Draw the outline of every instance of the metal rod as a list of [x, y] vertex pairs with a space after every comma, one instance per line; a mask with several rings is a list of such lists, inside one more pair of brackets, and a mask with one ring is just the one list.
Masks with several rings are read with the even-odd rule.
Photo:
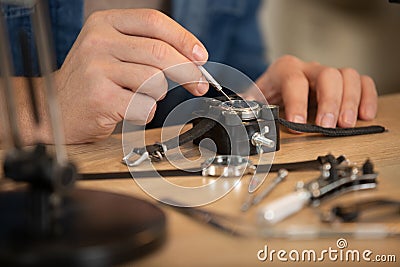
[[277, 176], [259, 195], [257, 195], [253, 200], [253, 205], [256, 205], [262, 201], [273, 189], [287, 177], [288, 173], [289, 172], [285, 169], [280, 169]]
[[[251, 206], [256, 205], [262, 200], [281, 182], [287, 177], [288, 173], [289, 172], [285, 169], [280, 169], [277, 176], [272, 181], [263, 191], [256, 196], [252, 193], [250, 193], [241, 207], [241, 211], [247, 211]], [[253, 192], [255, 191], [251, 191], [249, 192]]]
[[56, 157], [57, 162], [61, 165], [67, 164], [67, 155], [64, 145], [64, 136], [61, 117], [61, 113], [58, 107], [56, 96], [56, 91], [54, 87], [53, 73], [55, 69], [54, 49], [52, 43], [48, 10], [47, 1], [41, 0], [37, 0], [32, 17], [35, 33], [40, 68], [42, 76], [45, 82], [46, 95], [52, 131], [54, 140]]
[[29, 40], [26, 31], [22, 30], [21, 28], [19, 35], [23, 64], [25, 75], [27, 75], [27, 80], [28, 90], [31, 107], [32, 114], [36, 125], [39, 126], [40, 122], [40, 117], [37, 99], [35, 92], [35, 89], [33, 81], [33, 74], [32, 61], [33, 63], [32, 55], [30, 51], [30, 49]]
[[[14, 90], [12, 80], [13, 71], [11, 55], [9, 44], [8, 34], [6, 28], [4, 17], [2, 12], [0, 12], [0, 36], [2, 41], [0, 41], [0, 71], [2, 76], [1, 81], [4, 88], [4, 96], [3, 100], [5, 103], [7, 111], [7, 116], [4, 122], [8, 121], [8, 125], [10, 130], [11, 141], [13, 146], [18, 149], [22, 147], [22, 142], [20, 136], [17, 118], [16, 104], [15, 99]], [[4, 114], [3, 117], [6, 117]]]

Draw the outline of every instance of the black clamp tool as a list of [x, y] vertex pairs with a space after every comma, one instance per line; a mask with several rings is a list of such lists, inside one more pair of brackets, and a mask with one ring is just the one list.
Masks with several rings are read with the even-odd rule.
[[216, 99], [208, 99], [202, 100], [202, 109], [194, 113], [195, 119], [192, 119], [193, 127], [184, 133], [167, 141], [140, 148], [135, 148], [123, 158], [123, 162], [130, 167], [137, 166], [145, 160], [150, 159], [154, 161], [160, 161], [165, 155], [166, 151], [177, 147], [192, 141], [198, 146], [204, 138], [210, 138], [216, 145], [217, 153], [223, 155], [235, 155], [246, 156], [279, 150], [280, 146], [278, 117], [279, 119], [279, 106], [263, 105], [254, 101], [246, 101], [233, 96], [231, 101], [222, 101], [222, 98]]

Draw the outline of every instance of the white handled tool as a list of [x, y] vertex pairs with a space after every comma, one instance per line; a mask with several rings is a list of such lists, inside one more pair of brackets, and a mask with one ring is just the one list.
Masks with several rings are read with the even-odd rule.
[[213, 77], [203, 66], [198, 66], [199, 69], [202, 73], [206, 79], [216, 90], [220, 92], [230, 101], [232, 101], [232, 99], [224, 92], [222, 87]]
[[295, 192], [278, 199], [272, 202], [266, 206], [261, 209], [258, 214], [261, 221], [265, 221], [271, 224], [274, 224], [297, 212], [303, 208], [310, 200], [311, 195], [308, 191], [300, 190]]

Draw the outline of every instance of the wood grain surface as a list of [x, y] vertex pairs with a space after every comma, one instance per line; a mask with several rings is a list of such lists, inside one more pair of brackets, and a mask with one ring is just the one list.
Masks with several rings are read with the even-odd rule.
[[[308, 249], [319, 251], [330, 248], [337, 249], [336, 243], [337, 239], [343, 237], [339, 234], [327, 237], [293, 239], [277, 238], [260, 235], [245, 237], [235, 237], [179, 213], [172, 208], [162, 206], [168, 218], [167, 230], [168, 234], [166, 242], [159, 250], [132, 263], [135, 266], [296, 266], [303, 264], [305, 266], [348, 266], [398, 266], [400, 259], [400, 238], [367, 238], [345, 237], [348, 243], [347, 249], [372, 250], [374, 254], [396, 255], [397, 263], [357, 262], [343, 262], [326, 259], [322, 262], [282, 262], [276, 259], [264, 262], [257, 260], [257, 252], [266, 245], [269, 249], [290, 251], [296, 249], [300, 251]], [[350, 193], [342, 197], [328, 201], [318, 209], [308, 207], [270, 230], [278, 232], [298, 227], [326, 230], [332, 228], [320, 223], [318, 212], [328, 208], [334, 204], [374, 197], [390, 197], [400, 200], [400, 116], [400, 94], [380, 96], [378, 116], [375, 120], [367, 122], [358, 121], [358, 126], [378, 124], [384, 126], [389, 130], [381, 134], [335, 138], [324, 137], [314, 134], [291, 134], [283, 130], [281, 136], [281, 150], [275, 153], [274, 163], [279, 163], [314, 159], [320, 155], [331, 153], [337, 156], [344, 155], [352, 162], [361, 163], [368, 158], [372, 160], [379, 175], [377, 189]], [[127, 167], [120, 163], [123, 154], [120, 134], [115, 134], [108, 139], [98, 143], [72, 146], [67, 147], [69, 156], [77, 165], [81, 173], [127, 171]], [[246, 197], [249, 179], [246, 175], [236, 187], [223, 198], [202, 207], [207, 210], [239, 218], [247, 225], [255, 225], [257, 208], [253, 208], [244, 214], [239, 209]], [[156, 201], [141, 189], [132, 178], [122, 179], [87, 181], [78, 181], [77, 186], [81, 188], [108, 191], [139, 197], [154, 202]], [[281, 184], [262, 202], [261, 206], [287, 193], [292, 192], [297, 181], [306, 181], [318, 176], [318, 172], [310, 171], [306, 172], [291, 172], [285, 182]], [[374, 219], [369, 219], [361, 225], [349, 224], [346, 229], [357, 229], [374, 224], [383, 225], [389, 229], [400, 230], [400, 220], [392, 216], [380, 216]], [[177, 177], [168, 179], [175, 184], [186, 186], [196, 186], [208, 183], [212, 180], [199, 177]], [[200, 157], [196, 147], [186, 144], [182, 150], [184, 155], [195, 159]], [[146, 143], [160, 141], [160, 129], [155, 129], [146, 132]], [[166, 161], [154, 164], [157, 169], [172, 168]], [[276, 174], [270, 173], [262, 188], [266, 186]], [[339, 231], [345, 226], [336, 226]]]

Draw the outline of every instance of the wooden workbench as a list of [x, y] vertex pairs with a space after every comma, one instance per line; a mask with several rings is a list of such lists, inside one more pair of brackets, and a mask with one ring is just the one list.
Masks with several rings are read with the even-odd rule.
[[[257, 252], [267, 245], [269, 249], [290, 251], [296, 249], [300, 251], [310, 249], [318, 251], [331, 247], [337, 249], [336, 240], [344, 236], [337, 235], [324, 238], [302, 238], [298, 240], [282, 238], [271, 238], [267, 236], [235, 237], [204, 224], [198, 222], [168, 207], [163, 207], [168, 219], [166, 242], [160, 249], [134, 262], [135, 266], [264, 266], [288, 265], [299, 266], [298, 262], [281, 262], [277, 260], [261, 262], [257, 258]], [[382, 96], [379, 100], [379, 109], [377, 118], [371, 122], [359, 122], [358, 125], [368, 125], [377, 124], [385, 126], [389, 131], [379, 134], [338, 138], [322, 137], [318, 135], [296, 134], [281, 132], [281, 150], [275, 153], [274, 163], [309, 160], [330, 152], [335, 155], [344, 155], [353, 162], [362, 163], [365, 159], [370, 158], [379, 174], [378, 178], [379, 184], [376, 190], [350, 193], [343, 197], [325, 203], [322, 208], [329, 207], [333, 204], [360, 199], [365, 199], [376, 196], [397, 198], [399, 201], [400, 185], [399, 171], [400, 167], [400, 94]], [[117, 134], [101, 142], [93, 144], [69, 146], [68, 151], [71, 159], [76, 162], [81, 173], [127, 171], [127, 167], [121, 164], [122, 153], [121, 136]], [[345, 237], [348, 244], [347, 249], [368, 250], [373, 251], [373, 256], [378, 254], [395, 255], [397, 263], [350, 262], [345, 264], [361, 266], [398, 266], [400, 259], [400, 238], [365, 238]], [[226, 196], [202, 208], [207, 210], [240, 217], [251, 224], [255, 222], [257, 207], [243, 214], [239, 209], [247, 194], [246, 190], [250, 178], [244, 177], [239, 185]], [[155, 201], [140, 189], [133, 179], [114, 179], [110, 180], [81, 181], [76, 184], [81, 188], [108, 191], [144, 198], [150, 201]], [[292, 172], [284, 183], [280, 184], [262, 203], [263, 204], [292, 191], [297, 181], [302, 180], [306, 181], [317, 176], [319, 172]], [[288, 229], [293, 226], [325, 227], [319, 221], [316, 209], [306, 208], [286, 221], [280, 229]], [[365, 222], [388, 225], [392, 229], [400, 229], [400, 220], [389, 216]], [[326, 260], [314, 263], [303, 262], [304, 266], [343, 266], [344, 262]], [[159, 140], [159, 130], [155, 129], [147, 132], [149, 143]], [[268, 183], [276, 174], [270, 173], [264, 185]], [[159, 163], [158, 168], [168, 168], [167, 163]], [[200, 181], [201, 178], [191, 177], [191, 181]], [[181, 183], [183, 178], [176, 178], [177, 183]]]

